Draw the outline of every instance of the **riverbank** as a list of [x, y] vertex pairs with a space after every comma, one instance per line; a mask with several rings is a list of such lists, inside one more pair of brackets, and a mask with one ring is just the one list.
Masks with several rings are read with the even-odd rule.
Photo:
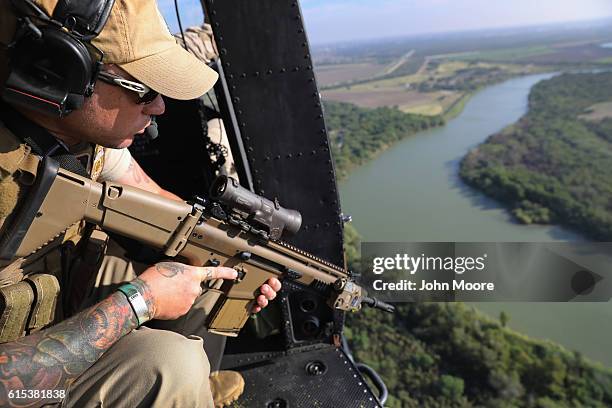
[[529, 97], [529, 111], [514, 124], [488, 138], [485, 142], [469, 152], [461, 161], [460, 174], [465, 182], [505, 204], [516, 219], [525, 224], [547, 224], [556, 223], [568, 226], [598, 240], [606, 241], [612, 239], [612, 215], [610, 211], [612, 169], [609, 164], [612, 160], [612, 92], [612, 72], [595, 73], [565, 74], [537, 84], [532, 90]]
[[[470, 92], [463, 95], [452, 104], [444, 114], [431, 116], [404, 113], [392, 108], [365, 109], [352, 104], [329, 101], [324, 101], [327, 125], [335, 164], [336, 176], [339, 182], [344, 181], [354, 169], [376, 159], [388, 149], [393, 147], [397, 143], [421, 131], [443, 126], [449, 121], [460, 115], [466, 104], [476, 92]], [[371, 128], [375, 129], [374, 133], [364, 134], [360, 129]]]
[[[534, 347], [523, 355], [537, 364], [529, 367], [529, 372], [538, 372], [538, 378], [558, 378], [563, 392], [568, 392], [564, 378], [573, 372], [571, 367], [580, 359], [593, 359], [612, 366], [609, 345], [612, 340], [612, 330], [607, 322], [612, 320], [612, 310], [607, 303], [593, 304], [587, 309], [568, 304], [555, 308], [555, 304], [504, 304], [486, 309], [490, 304], [476, 304], [477, 308], [486, 310], [493, 320], [460, 305], [452, 305], [438, 310], [416, 307], [412, 310], [419, 316], [429, 316], [426, 321], [401, 313], [395, 316], [355, 314], [349, 322], [351, 328], [363, 316], [360, 326], [352, 329], [354, 350], [362, 350], [357, 356], [373, 363], [386, 380], [390, 379], [395, 406], [424, 406], [449, 395], [473, 401], [479, 395], [486, 395], [491, 406], [498, 406], [493, 396], [497, 395], [505, 401], [516, 399], [514, 406], [524, 406], [520, 398], [541, 399], [543, 406], [555, 404], [560, 405], [605, 406], [608, 401], [564, 402], [551, 383], [534, 391], [522, 383], [523, 377], [514, 374], [499, 378], [497, 369], [517, 356], [506, 353], [504, 343], [512, 350]], [[354, 169], [340, 187], [343, 213], [353, 215], [353, 224], [366, 241], [466, 241], [470, 242], [581, 240], [580, 236], [556, 226], [522, 225], [514, 222], [500, 204], [465, 185], [458, 176], [459, 162], [466, 152], [483, 142], [487, 137], [519, 119], [527, 111], [527, 95], [534, 84], [553, 75], [537, 75], [517, 78], [479, 91], [465, 104], [463, 112], [444, 126], [417, 133], [386, 150], [379, 158]], [[603, 390], [612, 390], [611, 382], [597, 383], [607, 376], [607, 370], [587, 362], [596, 377], [586, 383], [597, 384], [596, 396]], [[521, 309], [528, 309], [530, 321], [522, 325]], [[548, 339], [565, 346], [559, 357], [554, 357], [560, 348], [543, 339]], [[501, 328], [501, 321], [497, 320], [503, 310], [507, 328]], [[508, 390], [518, 390], [518, 396], [500, 396]], [[453, 360], [471, 357], [475, 358], [453, 366]], [[490, 365], [481, 366], [487, 355], [494, 356]], [[487, 336], [474, 330], [487, 326]], [[501, 371], [516, 374], [516, 366]], [[437, 402], [439, 406], [452, 406], [450, 402]], [[355, 234], [350, 234], [349, 242], [356, 242]], [[512, 329], [518, 329], [530, 337], [524, 337]], [[492, 390], [490, 381], [501, 386]], [[436, 333], [424, 339], [422, 333]], [[567, 357], [572, 363], [559, 363]], [[580, 351], [574, 353], [565, 347]]]
[[[484, 89], [474, 95], [466, 104], [462, 113], [444, 126], [417, 133], [397, 143], [374, 160], [353, 169], [350, 174], [339, 186], [343, 212], [353, 217], [353, 226], [362, 234], [365, 241], [432, 242], [441, 241], [494, 242], [583, 241], [585, 237], [558, 226], [536, 225], [523, 225], [514, 221], [505, 208], [497, 201], [466, 185], [458, 176], [459, 163], [468, 151], [482, 143], [490, 135], [517, 121], [527, 110], [527, 96], [532, 86], [542, 80], [552, 78], [552, 73], [517, 78]], [[612, 367], [612, 356], [607, 345], [612, 343], [612, 326], [606, 323], [612, 320], [612, 309], [608, 303], [591, 304], [589, 308], [575, 307], [569, 311], [572, 305], [531, 304], [527, 307], [521, 304], [505, 303], [496, 305], [478, 304], [495, 318], [502, 309], [510, 316], [509, 326], [536, 338], [547, 338], [581, 352], [588, 357]]]
[[335, 163], [336, 175], [339, 180], [344, 180], [354, 168], [371, 161], [396, 143], [420, 131], [440, 126], [445, 123], [442, 117], [431, 117], [403, 113], [395, 109], [389, 108], [363, 109], [351, 104], [325, 101], [324, 106], [332, 153]]
[[[511, 75], [496, 76], [494, 80], [471, 85], [474, 89], [470, 91], [464, 91], [449, 104], [442, 113], [434, 115], [408, 113], [400, 110], [397, 106], [393, 107], [364, 108], [354, 104], [328, 100], [324, 100], [325, 114], [332, 150], [335, 161], [336, 175], [339, 181], [344, 181], [355, 168], [377, 158], [396, 143], [401, 141], [417, 132], [437, 127], [443, 126], [461, 114], [466, 104], [474, 95], [489, 86], [512, 79], [527, 76], [526, 72], [518, 71]], [[375, 133], [366, 135], [361, 132], [361, 128], [373, 128]], [[346, 140], [352, 145], [345, 147]], [[389, 125], [383, 125], [382, 121], [386, 121]]]

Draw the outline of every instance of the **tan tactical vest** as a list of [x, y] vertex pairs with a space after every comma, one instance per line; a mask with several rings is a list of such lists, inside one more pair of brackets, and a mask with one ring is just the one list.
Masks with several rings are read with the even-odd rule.
[[[61, 301], [60, 290], [66, 291], [71, 281], [65, 272], [77, 256], [87, 250], [87, 240], [82, 240], [85, 226], [84, 222], [80, 222], [67, 229], [65, 233], [39, 251], [27, 257], [4, 261], [0, 260], [0, 343], [11, 341], [63, 319], [65, 315], [62, 305], [71, 304]], [[29, 147], [23, 143], [0, 122], [0, 237], [13, 216], [19, 209], [19, 203], [26, 199], [29, 187], [35, 179], [37, 162]], [[86, 165], [88, 171], [99, 174], [103, 163], [103, 149], [97, 145], [89, 156]]]

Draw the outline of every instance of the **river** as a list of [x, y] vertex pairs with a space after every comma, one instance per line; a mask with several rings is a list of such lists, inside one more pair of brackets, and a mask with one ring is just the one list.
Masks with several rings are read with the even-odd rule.
[[[551, 78], [554, 74], [538, 74], [513, 79], [486, 88], [475, 94], [466, 105], [462, 113], [443, 127], [421, 132], [397, 144], [373, 161], [354, 170], [340, 186], [341, 201], [344, 213], [352, 215], [354, 225], [365, 241], [404, 241], [528, 242], [557, 240], [562, 241], [585, 240], [582, 236], [560, 227], [517, 224], [500, 204], [465, 185], [458, 176], [459, 162], [469, 149], [485, 141], [488, 136], [515, 122], [527, 111], [527, 97], [532, 86], [543, 79]], [[608, 366], [612, 366], [612, 354], [609, 350], [612, 339], [612, 305], [608, 303], [481, 303], [474, 306], [496, 319], [503, 309], [510, 317], [509, 326], [533, 337], [550, 339]]]

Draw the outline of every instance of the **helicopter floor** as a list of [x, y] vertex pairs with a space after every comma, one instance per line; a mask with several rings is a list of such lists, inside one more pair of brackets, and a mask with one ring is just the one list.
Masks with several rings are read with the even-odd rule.
[[253, 353], [229, 355], [224, 356], [222, 368], [240, 371], [245, 380], [245, 390], [243, 395], [232, 407], [293, 408], [311, 407], [332, 408], [356, 407], [373, 408], [381, 406], [357, 369], [341, 348], [337, 348], [328, 344], [318, 344], [284, 352], [270, 353]]

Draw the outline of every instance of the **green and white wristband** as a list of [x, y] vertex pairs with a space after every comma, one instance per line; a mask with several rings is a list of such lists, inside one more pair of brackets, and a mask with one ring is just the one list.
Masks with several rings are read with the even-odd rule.
[[118, 288], [127, 298], [129, 303], [133, 310], [137, 318], [139, 326], [150, 320], [150, 316], [148, 307], [144, 298], [142, 294], [138, 290], [136, 286], [130, 283], [126, 283]]

